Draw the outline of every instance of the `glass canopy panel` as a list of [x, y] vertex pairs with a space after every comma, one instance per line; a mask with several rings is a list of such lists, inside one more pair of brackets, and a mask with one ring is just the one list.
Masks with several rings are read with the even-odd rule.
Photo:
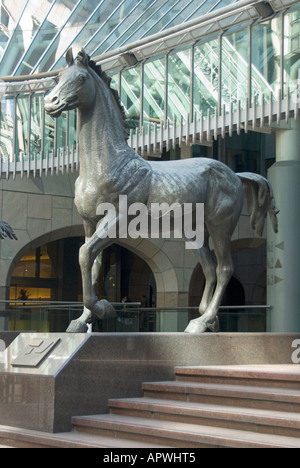
[[[28, 0], [2, 0], [0, 3], [0, 60], [8, 43], [12, 36], [24, 8], [28, 2]], [[5, 74], [1, 72], [2, 76]]]
[[256, 99], [258, 104], [260, 94], [264, 93], [267, 98], [271, 92], [277, 97], [281, 86], [280, 72], [281, 52], [281, 17], [277, 17], [254, 26], [252, 30], [251, 40], [252, 42], [251, 46], [252, 54], [251, 60], [252, 64], [252, 94]]
[[44, 133], [44, 152], [46, 155], [48, 151], [50, 155], [55, 149], [55, 119], [51, 117], [46, 113], [45, 112]]
[[144, 69], [144, 85], [143, 90], [144, 94], [143, 105], [143, 124], [155, 124], [160, 125], [164, 122], [165, 116], [165, 60], [160, 60], [160, 59], [145, 64]]
[[126, 115], [126, 122], [129, 129], [136, 129], [140, 124], [140, 111], [141, 89], [141, 70], [140, 66], [138, 67], [123, 71], [121, 75], [121, 102], [124, 107]]
[[[65, 65], [64, 56], [67, 49], [73, 45], [75, 54], [83, 45], [90, 55], [97, 55], [144, 38], [150, 35], [172, 27], [180, 25], [189, 20], [203, 17], [206, 13], [234, 3], [239, 0], [201, 0], [197, 2], [193, 0], [0, 0], [0, 47], [1, 75], [18, 75], [26, 73], [34, 73], [59, 68]], [[2, 61], [1, 55], [6, 55]]]
[[69, 17], [74, 5], [66, 3], [64, 0], [56, 0], [52, 5], [52, 6], [49, 10], [47, 15], [37, 31], [32, 31], [32, 34], [35, 33], [33, 39], [32, 37], [27, 47], [25, 47], [26, 52], [22, 58], [21, 62], [13, 74], [29, 74], [34, 69], [36, 64], [44, 53], [53, 39], [57, 36], [58, 31], [63, 34], [61, 30]]
[[214, 39], [210, 41], [199, 45], [194, 48], [194, 111], [199, 115], [201, 111], [205, 117], [209, 109], [213, 111], [218, 104], [218, 90], [219, 68], [219, 52], [218, 39]]
[[77, 128], [77, 117], [76, 110], [73, 110], [68, 112], [68, 147], [71, 148], [76, 148], [76, 143], [77, 137], [76, 139], [77, 132], [76, 134]]
[[[10, 40], [5, 51], [4, 60], [1, 61], [1, 75], [11, 75], [26, 50], [32, 47], [32, 42], [36, 33], [45, 22], [45, 18], [53, 6], [53, 2], [49, 0], [29, 0], [27, 3], [22, 13], [21, 13], [19, 21], [16, 25]], [[48, 24], [49, 31], [48, 32], [49, 35], [54, 34], [53, 25]]]
[[61, 116], [57, 118], [57, 133], [56, 138], [57, 136], [56, 147], [59, 149], [63, 150], [67, 145], [68, 134], [67, 117], [67, 112], [63, 111], [65, 112], [62, 112]]
[[230, 102], [231, 103], [234, 111], [236, 110], [238, 101], [240, 101], [241, 108], [244, 108], [246, 103], [246, 99], [248, 95], [248, 71], [249, 67], [248, 62], [248, 29], [237, 31], [222, 37], [222, 49], [221, 72], [222, 86], [221, 90], [222, 94], [222, 105], [225, 105], [226, 111], [229, 111]]
[[14, 119], [15, 115], [14, 98], [8, 98], [6, 99], [0, 100], [0, 155], [3, 160], [6, 161], [10, 159], [14, 152]]
[[286, 95], [288, 91], [293, 92], [298, 88], [296, 87], [300, 88], [300, 10], [294, 11], [286, 15], [284, 19], [284, 91]]
[[161, 9], [157, 11], [157, 16], [151, 22], [148, 27], [140, 37], [143, 38], [154, 34], [161, 31], [167, 23], [171, 21], [175, 13], [177, 13], [181, 10], [180, 5], [185, 4], [190, 0], [169, 0], [168, 2], [162, 5]]
[[[60, 46], [64, 47], [64, 52], [70, 47], [72, 46], [74, 55], [84, 46], [85, 46], [88, 53], [91, 53], [86, 45], [98, 30], [99, 29], [99, 25], [103, 23], [103, 19], [106, 15], [111, 10], [113, 3], [111, 0], [95, 0], [97, 6], [92, 14], [81, 29], [77, 30], [76, 26], [76, 35], [72, 37], [71, 42], [66, 40], [64, 44], [59, 41], [59, 48]], [[50, 67], [50, 69], [56, 70], [64, 67], [66, 63], [65, 60], [65, 53], [61, 56], [57, 48], [55, 55], [55, 59], [54, 63]], [[47, 58], [46, 56], [43, 60], [43, 65], [40, 66], [40, 70], [43, 66], [43, 71], [47, 71], [47, 66], [46, 62]], [[110, 9], [108, 8], [110, 4]]]
[[18, 155], [22, 153], [28, 155], [29, 153], [29, 148], [27, 144], [28, 142], [28, 133], [29, 111], [29, 95], [18, 95], [16, 102], [16, 115], [15, 124], [16, 128], [15, 149], [14, 154]]
[[109, 2], [105, 5], [105, 9], [103, 10], [102, 15], [101, 25], [97, 31], [91, 39], [86, 43], [85, 47], [90, 55], [100, 55], [105, 49], [103, 44], [107, 38], [114, 34], [117, 38], [117, 29], [119, 25], [124, 19], [127, 15], [136, 5], [136, 1], [132, 0], [123, 0], [118, 2]]
[[42, 101], [44, 96], [40, 94], [33, 94], [31, 98], [30, 127], [30, 155], [35, 153], [41, 155], [42, 149], [42, 138], [43, 116], [43, 105]]
[[190, 50], [186, 50], [169, 56], [168, 59], [168, 117], [172, 122], [175, 116], [178, 121], [182, 116], [184, 120], [189, 112], [190, 114], [190, 88], [191, 84], [190, 63], [191, 65], [190, 56]]
[[[196, 17], [200, 17], [206, 14], [218, 5], [224, 3], [219, 0], [202, 0], [198, 3], [193, 0], [185, 2], [180, 2], [181, 9], [178, 12], [164, 27], [163, 29], [167, 29], [190, 20]], [[232, 1], [229, 3], [233, 3]]]
[[[141, 34], [143, 34], [144, 30], [149, 27], [148, 25], [153, 23], [153, 22], [157, 16], [159, 8], [166, 3], [166, 0], [152, 0], [147, 2], [143, 1], [139, 7], [139, 8], [132, 12], [130, 16], [130, 21], [126, 21], [121, 24], [118, 28], [117, 32], [117, 36], [114, 40], [110, 39], [105, 45], [106, 47], [108, 44], [110, 49], [114, 49], [120, 47], [124, 44], [134, 41], [134, 37], [140, 38]], [[143, 31], [140, 29], [143, 28]]]
[[[65, 10], [65, 14], [63, 27], [56, 27], [56, 33], [52, 41], [48, 41], [45, 44], [45, 48], [37, 59], [32, 62], [32, 73], [45, 70], [49, 70], [56, 60], [65, 54], [67, 47], [81, 30], [89, 16], [94, 2], [79, 0], [73, 10]], [[25, 74], [24, 65], [30, 61], [30, 59], [26, 59], [26, 54], [15, 73], [16, 74]], [[39, 35], [37, 35], [36, 40], [39, 41]], [[32, 53], [29, 50], [27, 55]], [[56, 24], [58, 24], [56, 19]]]
[[183, 2], [181, 1], [176, 8], [173, 9], [173, 13], [169, 19], [168, 15], [164, 20], [164, 25], [162, 29], [164, 30], [172, 27], [178, 24], [180, 24], [184, 22], [194, 11], [196, 7], [195, 5], [195, 1], [193, 0], [186, 0]]

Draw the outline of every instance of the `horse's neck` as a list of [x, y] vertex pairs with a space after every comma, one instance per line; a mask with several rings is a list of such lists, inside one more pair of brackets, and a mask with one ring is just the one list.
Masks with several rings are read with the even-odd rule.
[[119, 153], [118, 149], [126, 144], [121, 118], [108, 88], [105, 89], [106, 84], [100, 85], [96, 85], [96, 96], [94, 104], [91, 108], [79, 111], [79, 143], [80, 165], [80, 175], [86, 178], [93, 178], [93, 175], [107, 171], [114, 160], [116, 162]]

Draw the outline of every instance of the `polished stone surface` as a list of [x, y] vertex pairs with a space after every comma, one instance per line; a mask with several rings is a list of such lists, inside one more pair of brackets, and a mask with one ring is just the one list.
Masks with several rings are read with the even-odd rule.
[[[142, 382], [148, 381], [174, 380], [174, 367], [179, 366], [197, 366], [263, 364], [291, 364], [291, 357], [294, 350], [292, 346], [294, 340], [300, 338], [300, 334], [207, 334], [189, 335], [184, 333], [96, 334], [43, 334], [30, 333], [19, 335], [7, 349], [5, 355], [5, 363], [0, 364], [0, 425], [5, 425], [50, 432], [61, 432], [70, 430], [72, 416], [104, 413], [108, 411], [108, 398], [142, 397]], [[12, 367], [11, 362], [24, 348], [31, 339], [60, 338], [60, 342], [38, 368]]]

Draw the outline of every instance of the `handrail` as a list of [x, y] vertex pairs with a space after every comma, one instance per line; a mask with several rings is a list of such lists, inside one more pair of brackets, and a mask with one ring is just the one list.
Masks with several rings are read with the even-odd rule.
[[[283, 97], [279, 94], [277, 101], [272, 100], [275, 96], [271, 93], [268, 97], [261, 93], [258, 105], [254, 96], [252, 104], [247, 98], [243, 110], [242, 105], [238, 100], [235, 112], [231, 103], [227, 110], [224, 105], [220, 112], [215, 107], [215, 114], [209, 111], [205, 117], [202, 113], [184, 116], [178, 121], [174, 118], [173, 123], [169, 119], [160, 126], [156, 122], [137, 128], [135, 133], [131, 130], [128, 142], [129, 146], [142, 155], [147, 155], [160, 157], [164, 147], [168, 150], [184, 143], [188, 145], [197, 144], [204, 142], [210, 143], [221, 135], [223, 139], [227, 133], [231, 136], [235, 130], [239, 134], [243, 129], [246, 133], [250, 130], [268, 132], [272, 127], [278, 125], [283, 119], [287, 122], [291, 119], [297, 120], [299, 116], [300, 106], [299, 92], [297, 88], [293, 93]], [[15, 156], [6, 160], [0, 159], [0, 178], [8, 179], [12, 176], [14, 180], [18, 173], [22, 177], [38, 177], [50, 174], [61, 174], [79, 171], [79, 157], [77, 149], [66, 147], [57, 150], [55, 154], [47, 152], [45, 156], [35, 153], [29, 156], [20, 154], [18, 158]]]
[[[20, 300], [0, 300], [0, 310], [2, 305], [8, 306], [12, 308], [22, 308], [22, 310], [28, 308], [32, 309], [44, 307], [48, 309], [61, 307], [72, 308], [76, 308], [80, 309], [84, 307], [84, 304], [80, 302], [56, 301], [42, 301], [28, 300], [24, 301]], [[152, 307], [142, 307], [141, 302], [111, 302], [112, 306], [116, 308], [130, 309], [138, 309], [142, 312], [173, 311], [171, 312], [192, 311], [198, 311], [198, 306], [186, 306], [178, 307], [180, 306], [158, 307], [160, 306]], [[232, 310], [236, 311], [245, 310], [254, 310], [263, 309], [268, 310], [272, 309], [272, 305], [233, 305], [220, 306], [219, 311], [228, 310]]]
[[[46, 306], [48, 307], [50, 306], [57, 307], [74, 307], [83, 308], [84, 306], [83, 302], [61, 301], [49, 301], [27, 300], [24, 301], [21, 299], [17, 300], [0, 300], [0, 308], [3, 303], [3, 305], [23, 307], [31, 307], [29, 308]], [[131, 302], [127, 303], [119, 302], [112, 302], [112, 307], [132, 307], [139, 308], [142, 304], [139, 302]]]
[[[116, 311], [116, 317], [96, 321], [93, 325], [93, 331], [115, 333], [130, 332], [183, 332], [188, 324], [190, 319], [199, 316], [198, 307], [142, 307], [140, 303], [113, 303]], [[55, 324], [55, 317], [58, 317], [58, 321], [54, 328], [56, 331], [64, 332], [71, 320], [77, 320], [82, 313], [83, 303], [53, 302], [42, 301], [38, 306], [27, 301], [25, 305], [20, 304], [20, 301], [0, 301], [0, 316], [6, 320], [6, 327], [11, 331], [18, 331], [22, 330], [40, 332], [47, 330], [51, 332], [51, 324]], [[267, 314], [271, 309], [271, 305], [242, 305], [240, 306], [222, 306], [219, 311], [220, 331], [256, 332], [266, 331]], [[57, 326], [62, 328], [57, 331]]]

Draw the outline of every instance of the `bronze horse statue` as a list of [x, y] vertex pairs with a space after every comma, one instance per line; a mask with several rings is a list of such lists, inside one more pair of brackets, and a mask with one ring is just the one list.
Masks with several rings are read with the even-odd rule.
[[[204, 221], [205, 225], [204, 244], [202, 248], [194, 251], [202, 267], [206, 280], [205, 290], [199, 307], [200, 317], [189, 323], [186, 332], [193, 333], [205, 332], [207, 328], [218, 332], [218, 320], [217, 315], [226, 287], [233, 274], [233, 263], [231, 253], [231, 238], [239, 220], [243, 204], [244, 196], [247, 202], [252, 227], [262, 236], [264, 226], [265, 216], [269, 213], [274, 230], [278, 230], [277, 211], [270, 183], [260, 175], [250, 173], [236, 174], [227, 166], [216, 160], [205, 158], [195, 158], [178, 161], [158, 161], [152, 162], [145, 160], [129, 147], [124, 123], [125, 119], [123, 109], [116, 91], [110, 89], [110, 78], [88, 56], [82, 48], [75, 62], [70, 48], [66, 56], [68, 67], [59, 73], [57, 86], [45, 97], [45, 110], [50, 116], [57, 117], [64, 111], [78, 108], [78, 121], [80, 170], [75, 189], [75, 203], [79, 213], [83, 219], [86, 240], [79, 253], [79, 260], [82, 274], [84, 311], [81, 317], [71, 323], [67, 331], [72, 332], [85, 332], [88, 324], [96, 317], [102, 318], [115, 315], [115, 311], [107, 300], [97, 300], [96, 287], [100, 267], [102, 251], [115, 241], [105, 235], [105, 225], [101, 228], [104, 232], [99, 232], [98, 228], [101, 218], [96, 209], [102, 203], [110, 202], [118, 208], [119, 194], [128, 196], [128, 203], [140, 202], [150, 207], [152, 203], [194, 203], [203, 203], [205, 207]], [[120, 223], [120, 217], [116, 216], [112, 222], [117, 230]], [[209, 237], [213, 241], [214, 256], [209, 247]]]

